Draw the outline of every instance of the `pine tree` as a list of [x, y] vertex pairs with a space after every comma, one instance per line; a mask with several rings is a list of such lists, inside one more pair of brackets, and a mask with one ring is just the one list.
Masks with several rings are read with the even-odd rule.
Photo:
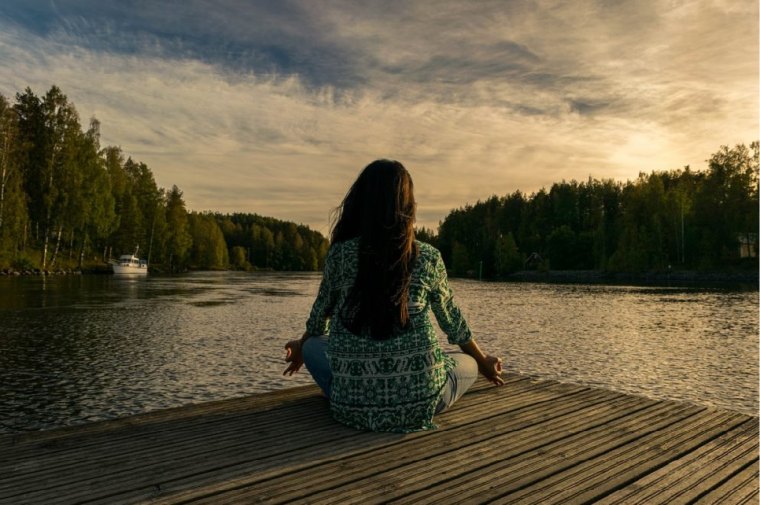
[[166, 216], [168, 257], [169, 267], [172, 272], [177, 265], [184, 266], [187, 253], [192, 244], [192, 238], [190, 234], [188, 217], [183, 198], [183, 194], [175, 184], [167, 195]]

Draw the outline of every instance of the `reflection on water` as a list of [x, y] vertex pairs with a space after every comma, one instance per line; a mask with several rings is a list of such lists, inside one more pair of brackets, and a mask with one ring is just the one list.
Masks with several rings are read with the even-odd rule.
[[508, 369], [527, 374], [656, 397], [692, 401], [756, 415], [758, 408], [758, 292], [689, 288], [611, 286], [602, 285], [500, 284], [461, 282], [457, 284], [459, 300], [485, 347], [500, 350]]
[[[237, 273], [221, 272], [170, 277], [124, 278], [105, 276], [15, 277], [0, 280], [0, 432], [49, 428], [310, 383], [307, 372], [292, 378], [282, 378], [284, 341], [300, 335], [319, 283], [320, 274]], [[756, 415], [758, 407], [758, 293], [756, 288], [745, 290], [717, 288], [514, 283], [486, 283], [451, 280], [457, 299], [482, 347], [503, 358], [506, 370], [655, 397], [692, 401]]]

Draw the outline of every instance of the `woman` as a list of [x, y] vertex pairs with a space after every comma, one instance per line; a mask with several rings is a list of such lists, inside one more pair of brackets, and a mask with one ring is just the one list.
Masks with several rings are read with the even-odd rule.
[[[438, 250], [414, 239], [415, 205], [412, 178], [400, 162], [380, 159], [367, 166], [350, 189], [336, 213], [322, 281], [302, 338], [286, 343], [288, 367], [283, 374], [293, 375], [304, 364], [329, 399], [334, 419], [356, 428], [377, 431], [408, 432], [435, 428], [433, 416], [451, 406], [475, 382], [479, 370], [492, 384], [501, 385], [501, 359], [482, 354], [448, 288], [445, 266]], [[463, 353], [442, 354], [429, 315], [429, 306], [450, 343], [459, 345]]]

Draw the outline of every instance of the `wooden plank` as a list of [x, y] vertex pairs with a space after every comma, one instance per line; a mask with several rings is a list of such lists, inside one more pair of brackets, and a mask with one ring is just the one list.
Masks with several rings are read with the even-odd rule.
[[[168, 431], [183, 431], [190, 434], [188, 427], [210, 428], [221, 423], [227, 426], [235, 419], [244, 418], [247, 423], [256, 423], [250, 417], [253, 412], [262, 414], [261, 419], [268, 420], [272, 411], [301, 406], [308, 402], [318, 405], [327, 400], [313, 394], [319, 389], [314, 386], [295, 387], [299, 394], [309, 393], [304, 398], [298, 396], [296, 402], [288, 401], [288, 396], [293, 396], [290, 390], [274, 393], [282, 393], [282, 397], [269, 397], [271, 393], [263, 393], [264, 401], [251, 401], [246, 398], [212, 402], [208, 409], [198, 405], [167, 410], [165, 417], [158, 412], [138, 415], [133, 418], [105, 421], [86, 426], [72, 427], [47, 431], [0, 436], [0, 440], [10, 444], [3, 453], [3, 460], [0, 460], [0, 472], [16, 467], [26, 459], [39, 459], [39, 451], [43, 449], [47, 455], [57, 451], [71, 455], [68, 449], [76, 447], [80, 452], [82, 448], [103, 444], [107, 445], [109, 450], [114, 448], [115, 441], [122, 441], [128, 445], [134, 444], [139, 437], [151, 438]], [[490, 387], [489, 383], [483, 379], [476, 382], [472, 389], [460, 402], [468, 401]], [[530, 382], [529, 378], [517, 375], [511, 375], [505, 379], [508, 384], [519, 382]], [[249, 410], [245, 410], [247, 404], [251, 406]], [[177, 412], [186, 408], [188, 412]]]
[[[311, 398], [290, 406], [287, 410], [279, 409], [230, 419], [221, 426], [206, 426], [212, 430], [204, 431], [197, 429], [178, 429], [171, 432], [164, 431], [160, 439], [153, 434], [136, 439], [130, 437], [101, 447], [88, 447], [88, 451], [60, 451], [54, 455], [45, 454], [16, 463], [11, 471], [12, 477], [34, 472], [39, 477], [43, 475], [46, 469], [55, 471], [64, 466], [70, 471], [76, 467], [79, 472], [83, 469], [76, 464], [84, 462], [90, 466], [99, 466], [102, 459], [107, 465], [117, 464], [119, 458], [134, 459], [140, 457], [140, 452], [155, 452], [157, 443], [180, 449], [185, 443], [197, 447], [197, 438], [202, 437], [207, 444], [219, 439], [240, 433], [256, 430], [262, 434], [262, 441], [267, 440], [263, 435], [269, 434], [269, 438], [276, 436], [271, 430], [272, 426], [281, 427], [283, 421], [295, 418], [305, 422], [311, 419], [312, 424], [301, 422], [301, 429], [312, 429], [332, 422], [327, 412], [327, 402], [320, 398]], [[470, 395], [461, 400], [463, 404], [477, 400], [477, 395]], [[546, 387], [546, 385], [525, 383], [529, 387], [535, 388]], [[307, 415], [311, 408], [311, 416]]]
[[[439, 480], [454, 478], [470, 472], [475, 468], [486, 468], [494, 458], [505, 458], [514, 457], [588, 429], [654, 407], [656, 402], [645, 403], [638, 399], [624, 397], [617, 400], [604, 399], [595, 404], [590, 402], [582, 409], [559, 415], [541, 424], [522, 423], [507, 431], [493, 431], [490, 438], [468, 439], [457, 444], [451, 442], [434, 453], [403, 447], [394, 464], [385, 463], [382, 467], [372, 469], [365, 466], [365, 462], [353, 460], [344, 463], [351, 467], [363, 468], [363, 472], [344, 483], [333, 475], [324, 475], [321, 466], [315, 474], [321, 482], [323, 474], [329, 486], [325, 486], [323, 491], [315, 494], [314, 487], [309, 486], [308, 495], [282, 494], [273, 499], [273, 503], [282, 503], [288, 500], [306, 500], [310, 503], [377, 503], [390, 501], [418, 490], [423, 490]], [[266, 496], [266, 489], [256, 488], [256, 497]], [[246, 501], [254, 497], [253, 493], [244, 494]], [[266, 484], [271, 487], [273, 481]], [[229, 503], [223, 500], [219, 503]]]
[[133, 429], [140, 426], [192, 418], [203, 421], [203, 416], [218, 413], [248, 412], [269, 409], [305, 398], [315, 396], [319, 389], [316, 385], [308, 385], [236, 398], [183, 406], [110, 420], [101, 421], [51, 430], [25, 432], [7, 435], [0, 435], [0, 453], [22, 444], [40, 443], [53, 439], [60, 442], [67, 437], [81, 437], [96, 438], [100, 433], [106, 438], [113, 436], [114, 432], [121, 429]]
[[[218, 439], [222, 435], [229, 435], [237, 432], [254, 430], [268, 430], [273, 425], [281, 424], [284, 419], [295, 418], [305, 421], [310, 415], [316, 425], [331, 421], [324, 419], [327, 406], [326, 399], [313, 397], [285, 407], [281, 406], [264, 412], [259, 411], [249, 414], [236, 414], [232, 417], [221, 417], [218, 423], [188, 426], [176, 425], [174, 430], [160, 430], [161, 437], [154, 431], [132, 436], [115, 437], [112, 442], [98, 447], [86, 445], [89, 450], [83, 451], [81, 446], [75, 446], [77, 451], [65, 450], [59, 445], [53, 446], [52, 450], [46, 447], [23, 451], [28, 457], [9, 463], [10, 468], [4, 468], [15, 476], [33, 472], [39, 476], [47, 469], [55, 469], [65, 465], [69, 470], [83, 461], [92, 466], [102, 460], [107, 460], [109, 464], [114, 463], [119, 458], [137, 458], [140, 451], [154, 451], [157, 443], [179, 447], [184, 443], [196, 444], [197, 437]], [[478, 395], [470, 394], [462, 398], [461, 404], [477, 401]], [[545, 387], [545, 384], [530, 383], [523, 378], [522, 382], [530, 387]], [[479, 392], [483, 393], [482, 387]]]
[[749, 420], [685, 456], [632, 483], [598, 502], [601, 505], [637, 503], [693, 502], [707, 489], [711, 489], [742, 469], [758, 459], [758, 424], [753, 420]]
[[595, 450], [591, 451], [570, 467], [558, 468], [543, 480], [510, 493], [504, 493], [500, 490], [490, 490], [477, 496], [479, 500], [485, 497], [495, 503], [585, 503], [604, 496], [614, 490], [685, 454], [746, 420], [746, 416], [730, 413], [708, 410], [679, 423], [607, 449], [601, 453]]
[[[529, 452], [522, 453], [515, 457], [500, 458], [490, 461], [487, 466], [474, 467], [471, 471], [457, 478], [437, 483], [420, 492], [413, 493], [400, 499], [397, 503], [424, 503], [433, 502], [437, 496], [447, 496], [453, 501], [460, 500], [464, 502], [472, 496], [494, 494], [495, 488], [506, 493], [513, 492], [535, 483], [561, 470], [572, 467], [582, 461], [642, 436], [694, 417], [700, 414], [704, 409], [665, 401], [660, 409], [610, 423], [571, 436]], [[481, 501], [490, 499], [486, 495]]]
[[[215, 437], [233, 435], [238, 432], [256, 430], [265, 434], [273, 427], [279, 426], [285, 421], [294, 417], [305, 420], [310, 419], [318, 426], [326, 416], [329, 407], [326, 400], [319, 398], [308, 398], [289, 408], [278, 408], [268, 411], [227, 417], [223, 415], [215, 418], [215, 422], [203, 425], [175, 426], [170, 429], [166, 426], [159, 431], [137, 433], [131, 436], [115, 436], [111, 444], [106, 441], [95, 444], [72, 445], [70, 439], [66, 440], [66, 446], [38, 447], [21, 451], [26, 457], [10, 461], [3, 465], [1, 471], [17, 476], [29, 473], [41, 475], [47, 471], [65, 465], [71, 468], [81, 464], [94, 464], [104, 460], [113, 462], [121, 458], [137, 457], [141, 451], [156, 451], [156, 443], [180, 446], [184, 443], [196, 443], [199, 438], [211, 435]], [[128, 435], [122, 431], [120, 435]]]
[[481, 380], [448, 412], [436, 417], [440, 429], [404, 435], [356, 431], [332, 421], [326, 400], [314, 397], [315, 386], [178, 409], [61, 430], [0, 437], [0, 504], [28, 503], [204, 503], [302, 502], [307, 503], [475, 503], [479, 502], [572, 503], [605, 499], [607, 503], [669, 501], [745, 503], [757, 500], [757, 418], [687, 404], [653, 400], [613, 392], [510, 375], [506, 387], [493, 388]]
[[[112, 448], [106, 444], [80, 449], [75, 447], [63, 452], [59, 451], [49, 454], [38, 450], [36, 458], [22, 460], [3, 476], [3, 482], [23, 478], [27, 474], [33, 473], [40, 479], [56, 473], [64, 465], [70, 470], [82, 471], [87, 467], [102, 467], [102, 465], [118, 465], [120, 461], [137, 460], [144, 454], [156, 453], [159, 447], [164, 446], [160, 450], [180, 449], [187, 446], [199, 447], [198, 440], [202, 439], [211, 444], [226, 438], [236, 438], [243, 434], [255, 432], [264, 440], [275, 437], [285, 421], [292, 419], [291, 415], [300, 414], [306, 423], [315, 428], [331, 423], [327, 403], [321, 403], [316, 410], [314, 405], [310, 406], [310, 410], [294, 409], [273, 413], [267, 423], [252, 423], [249, 429], [245, 418], [204, 430], [177, 430], [167, 431], [158, 436], [142, 437], [138, 440], [117, 441]], [[4, 484], [0, 484], [1, 490]]]
[[[464, 457], [453, 457], [449, 455], [436, 465], [423, 463], [416, 469], [406, 467], [395, 473], [387, 473], [368, 479], [379, 486], [373, 492], [360, 492], [357, 484], [351, 494], [346, 490], [339, 490], [340, 499], [349, 503], [359, 502], [365, 498], [381, 501], [399, 500], [404, 503], [415, 503], [427, 497], [434, 500], [441, 495], [446, 495], [449, 491], [466, 489], [473, 475], [491, 472], [493, 464], [504, 460], [516, 461], [521, 455], [542, 452], [544, 448], [576, 434], [585, 432], [592, 428], [615, 422], [631, 423], [633, 419], [645, 412], [651, 413], [663, 407], [652, 405], [644, 406], [635, 404], [627, 408], [612, 403], [601, 408], [596, 407], [594, 414], [586, 411], [581, 411], [564, 423], [553, 423], [543, 428], [537, 427], [530, 427], [510, 435], [500, 436], [479, 447], [472, 447]], [[431, 493], [428, 489], [442, 481], [447, 481], [451, 483], [446, 491], [435, 490]], [[324, 502], [329, 503], [330, 497], [325, 495]], [[381, 485], [391, 490], [384, 493]]]
[[[291, 475], [318, 481], [306, 491], [311, 494], [318, 490], [321, 482], [332, 489], [339, 484], [362, 483], [362, 491], [367, 492], [365, 479], [376, 480], [379, 473], [402, 466], [406, 469], [408, 465], [418, 461], [424, 461], [423, 465], [429, 464], [445, 456], [447, 460], [455, 450], [465, 453], [471, 448], [480, 445], [495, 437], [527, 427], [537, 428], [561, 416], [565, 419], [574, 415], [576, 420], [584, 417], [584, 412], [590, 411], [595, 403], [607, 401], [604, 397], [596, 397], [576, 395], [573, 400], [563, 398], [526, 411], [497, 420], [499, 424], [491, 422], [483, 423], [478, 431], [468, 426], [465, 438], [458, 432], [442, 432], [424, 440], [407, 440], [404, 444], [365, 455], [324, 463], [317, 468], [301, 474], [295, 473]], [[278, 495], [278, 489], [289, 476], [272, 480], [255, 487], [255, 494], [259, 497]], [[294, 500], [303, 497], [297, 494], [287, 494], [277, 499]], [[252, 494], [245, 491], [246, 500]], [[629, 397], [620, 400], [632, 401]], [[543, 409], [543, 413], [538, 411], [538, 407]], [[214, 500], [221, 499], [215, 495]]]
[[261, 446], [255, 432], [249, 438], [238, 441], [235, 437], [218, 441], [198, 440], [195, 447], [184, 447], [181, 451], [171, 446], [158, 446], [154, 451], [129, 459], [126, 463], [112, 462], [71, 469], [63, 467], [52, 475], [43, 476], [36, 480], [27, 474], [17, 479], [3, 479], [3, 494], [6, 498], [21, 495], [40, 504], [52, 499], [64, 489], [71, 489], [70, 496], [83, 497], [100, 493], [110, 493], [124, 486], [135, 486], [147, 479], [153, 481], [157, 478], [165, 478], [179, 472], [192, 474], [204, 468], [214, 468], [218, 462], [232, 456], [253, 460], [272, 458], [279, 450], [277, 446], [287, 434], [298, 437], [309, 436], [309, 442], [305, 447], [333, 441], [342, 438], [356, 438], [361, 434], [347, 427], [337, 426], [326, 413], [324, 423], [321, 428], [304, 429], [294, 433], [284, 424], [280, 424], [280, 436], [273, 437], [272, 444]]
[[[305, 466], [301, 454], [288, 452], [277, 461], [292, 459], [290, 467], [283, 471], [281, 467], [274, 468], [266, 462], [239, 461], [229, 466], [190, 477], [184, 476], [174, 480], [164, 480], [161, 485], [162, 494], [197, 488], [202, 481], [210, 485], [221, 483], [225, 488], [232, 482], [237, 484], [235, 477], [252, 478], [259, 480], [293, 472], [300, 467], [311, 467], [323, 464], [318, 458], [344, 456], [354, 453], [367, 452], [365, 448], [351, 446], [351, 441], [340, 440], [320, 447], [312, 447], [309, 451], [309, 461]], [[556, 384], [537, 383], [524, 385], [523, 393], [506, 396], [497, 393], [504, 389], [493, 390], [496, 394], [490, 403], [472, 406], [464, 409], [455, 408], [441, 416], [441, 420], [447, 419], [445, 424], [451, 429], [465, 428], [470, 422], [487, 423], [489, 418], [497, 418], [510, 412], [524, 409], [533, 402], [543, 402], [555, 401], [563, 395], [567, 395], [567, 386]], [[444, 427], [436, 431], [420, 432], [397, 437], [390, 442], [384, 442], [374, 448], [376, 452], [386, 445], [391, 445], [416, 437], [435, 436], [448, 429]], [[133, 492], [130, 496], [144, 496], [151, 488]], [[365, 438], [369, 436], [378, 434], [363, 433]]]
[[[148, 485], [152, 490], [157, 476], [169, 480], [217, 468], [221, 465], [276, 457], [282, 451], [288, 452], [291, 448], [272, 446], [261, 448], [256, 433], [250, 433], [243, 439], [235, 438], [222, 440], [211, 448], [207, 437], [202, 445], [196, 444], [178, 449], [170, 446], [130, 460], [129, 465], [107, 464], [90, 467], [91, 475], [77, 470], [73, 475], [68, 467], [63, 474], [57, 474], [48, 479], [37, 479], [33, 484], [32, 492], [28, 486], [17, 487], [26, 499], [42, 501], [59, 495], [61, 486], [76, 487], [72, 496], [77, 497], [106, 492], [116, 494], [124, 486], [132, 489]], [[308, 424], [302, 430], [311, 433], [309, 444], [332, 444], [338, 440], [359, 436], [361, 432], [333, 423], [325, 410], [325, 430], [316, 430]], [[549, 384], [528, 384], [521, 386], [528, 390], [541, 390], [553, 386]], [[354, 445], [362, 447], [376, 438], [370, 438]], [[288, 425], [280, 425], [285, 434], [293, 430]], [[510, 398], [498, 394], [498, 401], [509, 402]], [[283, 464], [276, 463], [267, 465], [281, 468]], [[179, 466], [177, 462], [182, 462], [185, 466]], [[477, 409], [486, 409], [481, 406]]]
[[[154, 441], [177, 431], [189, 434], [196, 432], [200, 433], [218, 430], [239, 420], [255, 425], [257, 419], [264, 423], [271, 422], [271, 419], [292, 408], [306, 409], [323, 407], [328, 404], [325, 399], [312, 396], [289, 402], [278, 402], [281, 404], [262, 410], [258, 404], [252, 412], [238, 412], [226, 413], [222, 411], [213, 413], [201, 413], [198, 418], [189, 418], [183, 415], [177, 419], [155, 420], [151, 414], [143, 414], [149, 418], [145, 423], [136, 421], [134, 426], [126, 426], [119, 422], [112, 433], [99, 428], [93, 435], [86, 431], [64, 429], [60, 430], [61, 438], [54, 438], [50, 432], [35, 433], [44, 439], [38, 442], [35, 437], [17, 444], [14, 448], [3, 452], [0, 476], [10, 469], [21, 470], [29, 461], [33, 465], [59, 454], [66, 458], [75, 458], [80, 454], [84, 456], [92, 449], [109, 451], [118, 449], [119, 444], [129, 447], [139, 444], [141, 438], [147, 444], [156, 447]], [[116, 421], [107, 421], [99, 424], [110, 424]]]
[[739, 505], [750, 504], [757, 505], [760, 485], [758, 476], [760, 469], [760, 464], [756, 460], [740, 472], [703, 496], [695, 503], [701, 505]]

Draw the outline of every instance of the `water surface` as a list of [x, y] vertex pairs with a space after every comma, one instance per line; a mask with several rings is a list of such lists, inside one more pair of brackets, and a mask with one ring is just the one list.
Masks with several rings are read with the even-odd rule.
[[[0, 277], [0, 432], [43, 429], [122, 416], [158, 409], [239, 396], [310, 383], [308, 372], [283, 379], [283, 343], [301, 335], [321, 274], [219, 272], [132, 279], [112, 276]], [[586, 285], [582, 284], [490, 283], [451, 279], [454, 294], [482, 348], [503, 358], [506, 370], [659, 398], [678, 399], [757, 415], [758, 407], [758, 291], [754, 288]]]

